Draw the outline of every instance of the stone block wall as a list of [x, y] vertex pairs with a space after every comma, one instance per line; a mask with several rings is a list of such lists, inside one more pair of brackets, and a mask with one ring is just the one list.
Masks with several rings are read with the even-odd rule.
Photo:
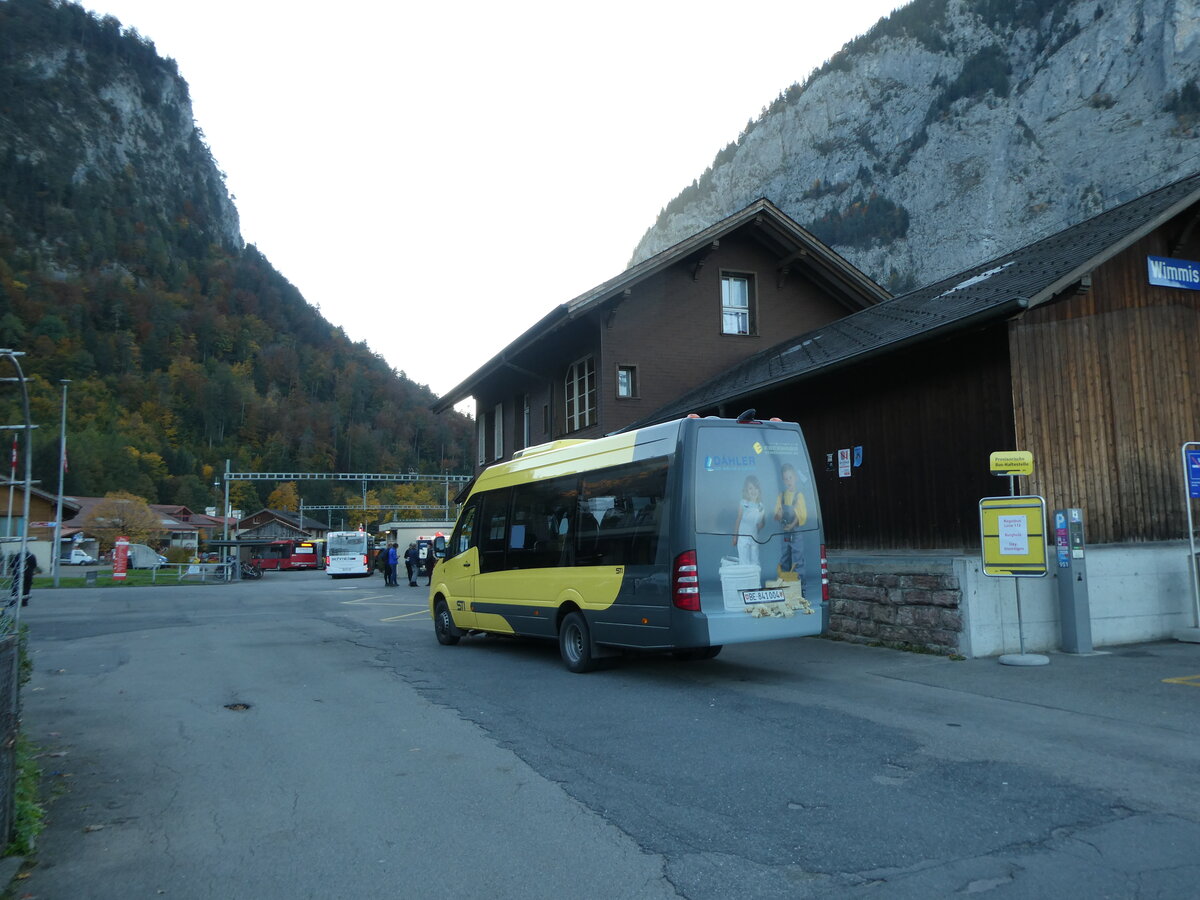
[[829, 634], [852, 642], [903, 645], [942, 654], [959, 653], [963, 627], [963, 592], [951, 558], [926, 558], [881, 556], [873, 558], [829, 558], [830, 605]]

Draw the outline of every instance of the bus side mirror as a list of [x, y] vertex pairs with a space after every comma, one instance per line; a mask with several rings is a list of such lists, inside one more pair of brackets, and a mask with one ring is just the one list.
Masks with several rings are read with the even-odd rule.
[[434, 554], [437, 559], [444, 559], [446, 556], [446, 540], [444, 536], [439, 535], [434, 538], [433, 544]]

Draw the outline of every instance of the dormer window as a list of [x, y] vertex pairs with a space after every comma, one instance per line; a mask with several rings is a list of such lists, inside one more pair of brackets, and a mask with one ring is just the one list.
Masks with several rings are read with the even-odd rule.
[[756, 335], [756, 323], [754, 295], [754, 280], [752, 275], [741, 273], [723, 273], [721, 277], [722, 333], [732, 335]]

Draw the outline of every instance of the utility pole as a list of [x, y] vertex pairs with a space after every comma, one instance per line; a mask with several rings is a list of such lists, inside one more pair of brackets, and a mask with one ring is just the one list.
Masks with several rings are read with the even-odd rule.
[[64, 478], [66, 466], [66, 443], [67, 391], [70, 379], [60, 379], [62, 389], [60, 447], [58, 482], [58, 490], [52, 554], [52, 564], [53, 586], [57, 588], [60, 584], [62, 515], [64, 484]]

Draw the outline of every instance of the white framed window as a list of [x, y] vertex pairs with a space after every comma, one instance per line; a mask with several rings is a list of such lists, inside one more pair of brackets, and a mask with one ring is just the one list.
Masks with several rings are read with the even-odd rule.
[[632, 399], [638, 397], [637, 367], [633, 366], [617, 366], [616, 393], [618, 398]]
[[576, 431], [594, 424], [596, 417], [596, 384], [594, 359], [589, 356], [575, 362], [568, 368], [564, 383], [565, 415], [565, 428], [567, 432]]
[[751, 335], [756, 333], [756, 325], [754, 311], [754, 284], [752, 275], [733, 273], [723, 273], [721, 277], [722, 334]]

